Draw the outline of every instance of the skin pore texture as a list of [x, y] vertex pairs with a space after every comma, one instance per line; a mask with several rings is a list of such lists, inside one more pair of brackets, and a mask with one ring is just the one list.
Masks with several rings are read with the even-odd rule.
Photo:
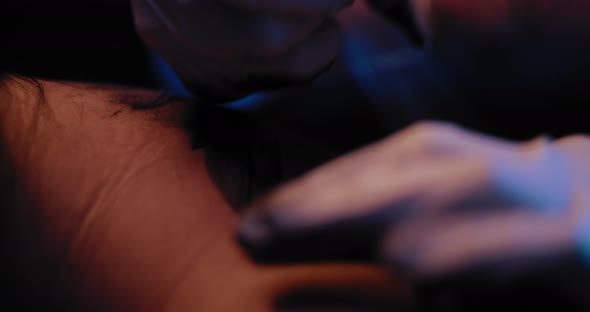
[[[357, 304], [368, 304], [371, 311], [391, 311], [393, 299], [406, 292], [379, 268], [358, 264], [319, 264], [261, 267], [251, 263], [237, 245], [234, 235], [238, 214], [229, 204], [208, 172], [203, 149], [193, 149], [191, 136], [185, 125], [185, 116], [190, 115], [195, 105], [189, 101], [173, 99], [152, 91], [64, 82], [34, 81], [17, 77], [4, 80], [0, 88], [0, 181], [2, 192], [4, 270], [15, 275], [27, 297], [60, 311], [309, 311], [304, 309], [281, 309], [282, 305], [297, 304], [314, 307], [297, 299], [300, 293], [331, 293], [321, 298], [347, 298], [348, 307], [325, 311], [356, 311], [350, 301], [355, 298]], [[320, 303], [325, 307], [332, 303], [324, 301]]]

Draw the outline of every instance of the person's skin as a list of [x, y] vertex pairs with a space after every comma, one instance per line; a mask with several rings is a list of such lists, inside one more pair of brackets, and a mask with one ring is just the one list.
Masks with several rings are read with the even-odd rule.
[[[202, 149], [193, 150], [188, 132], [182, 127], [184, 116], [192, 110], [194, 104], [187, 101], [172, 100], [156, 108], [141, 108], [159, 97], [157, 92], [62, 82], [41, 81], [37, 84], [26, 79], [14, 78], [2, 82], [0, 89], [0, 151], [4, 151], [1, 159], [2, 211], [11, 230], [4, 228], [13, 249], [3, 251], [16, 264], [3, 269], [24, 274], [20, 278], [27, 281], [28, 291], [47, 297], [62, 311], [275, 311], [275, 301], [289, 293], [317, 289], [372, 296], [370, 302], [378, 302], [377, 298], [392, 298], [403, 290], [378, 267], [356, 264], [318, 264], [263, 268], [252, 263], [240, 249], [234, 238], [238, 215], [228, 204], [208, 173]], [[381, 309], [391, 309], [387, 299], [383, 299]]]

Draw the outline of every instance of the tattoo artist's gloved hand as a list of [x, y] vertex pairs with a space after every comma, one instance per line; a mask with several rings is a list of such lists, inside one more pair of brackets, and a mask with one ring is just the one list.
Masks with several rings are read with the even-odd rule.
[[358, 251], [365, 251], [365, 259], [377, 259], [412, 270], [418, 277], [433, 277], [491, 264], [508, 264], [513, 260], [557, 255], [574, 249], [583, 250], [589, 242], [590, 222], [590, 137], [574, 136], [554, 141], [543, 138], [524, 143], [508, 142], [477, 134], [449, 124], [421, 123], [364, 149], [336, 160], [308, 174], [255, 203], [241, 224], [240, 238], [251, 254], [260, 261], [304, 261], [338, 257], [343, 259], [362, 256]]
[[173, 67], [190, 89], [199, 95], [226, 98], [239, 97], [251, 92], [269, 88], [280, 87], [308, 80], [325, 70], [332, 62], [340, 48], [340, 33], [332, 15], [353, 2], [352, 0], [199, 0], [179, 1], [156, 0], [132, 0], [137, 28], [144, 41], [162, 55]]

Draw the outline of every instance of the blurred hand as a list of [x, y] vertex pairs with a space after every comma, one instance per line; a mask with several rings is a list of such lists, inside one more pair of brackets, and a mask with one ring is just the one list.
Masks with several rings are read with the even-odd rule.
[[458, 272], [482, 265], [511, 263], [511, 261], [556, 255], [576, 249], [582, 250], [589, 239], [590, 195], [590, 137], [575, 136], [553, 141], [543, 138], [522, 144], [507, 142], [476, 134], [452, 125], [437, 123], [421, 123], [387, 139], [328, 164], [281, 188], [253, 205], [240, 226], [240, 238], [253, 256], [262, 261], [275, 261], [278, 250], [284, 252], [279, 261], [316, 260], [325, 255], [339, 255], [343, 257], [362, 249], [361, 243], [371, 248], [365, 256], [370, 259], [372, 251], [385, 262], [408, 269], [422, 277], [430, 277]]
[[161, 54], [173, 67], [190, 89], [199, 95], [226, 98], [239, 97], [251, 92], [269, 88], [281, 87], [311, 79], [326, 69], [337, 55], [340, 45], [340, 35], [338, 27], [332, 16], [341, 9], [352, 3], [352, 0], [264, 0], [260, 1], [238, 0], [194, 0], [188, 1], [132, 0], [137, 29], [147, 44]]

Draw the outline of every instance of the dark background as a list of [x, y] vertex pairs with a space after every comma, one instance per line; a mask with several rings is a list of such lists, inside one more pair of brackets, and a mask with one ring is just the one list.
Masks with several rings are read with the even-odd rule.
[[137, 86], [157, 86], [156, 81], [150, 71], [147, 51], [135, 33], [129, 0], [60, 0], [48, 1], [26, 0], [2, 0], [0, 6], [0, 71], [6, 71], [46, 78], [116, 83]]

